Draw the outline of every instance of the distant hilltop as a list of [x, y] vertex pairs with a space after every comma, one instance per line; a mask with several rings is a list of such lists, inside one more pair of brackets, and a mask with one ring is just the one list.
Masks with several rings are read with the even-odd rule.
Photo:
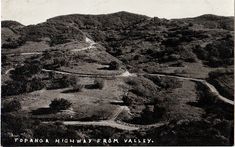
[[161, 31], [176, 27], [194, 26], [194, 28], [207, 29], [221, 29], [231, 31], [233, 31], [234, 23], [234, 18], [232, 17], [216, 16], [218, 15], [207, 14], [192, 18], [172, 19], [169, 20], [167, 19], [155, 17], [150, 17], [146, 16], [123, 11], [115, 13], [110, 14], [90, 15], [74, 14], [68, 15], [64, 15], [51, 18], [44, 22], [35, 25], [31, 25], [25, 26], [18, 22], [14, 21], [2, 21], [2, 31], [2, 48], [15, 48], [27, 41], [39, 41], [43, 38], [49, 39], [50, 45], [62, 44], [68, 42], [75, 41], [83, 41], [85, 38], [85, 33], [96, 41], [104, 42], [112, 33], [116, 34], [122, 34], [126, 31], [135, 30], [139, 30], [132, 35], [140, 37], [147, 37], [146, 34], [152, 34], [155, 30]]

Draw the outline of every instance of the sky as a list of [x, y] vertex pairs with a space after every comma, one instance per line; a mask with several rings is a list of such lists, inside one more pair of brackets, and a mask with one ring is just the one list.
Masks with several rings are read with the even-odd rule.
[[205, 14], [212, 14], [226, 16], [234, 16], [234, 0], [1, 0], [1, 20], [14, 20], [19, 22], [25, 25], [34, 24], [46, 21], [46, 19], [56, 16], [70, 14], [103, 14], [112, 13], [120, 11], [126, 11], [146, 15], [151, 17], [168, 18], [166, 19], [177, 18], [194, 17], [199, 16]]

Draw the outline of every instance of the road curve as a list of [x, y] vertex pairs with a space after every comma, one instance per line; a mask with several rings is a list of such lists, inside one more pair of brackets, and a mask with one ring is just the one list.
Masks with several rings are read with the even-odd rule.
[[216, 88], [211, 84], [206, 81], [207, 80], [192, 78], [188, 77], [184, 77], [175, 75], [163, 74], [157, 74], [139, 73], [130, 73], [127, 71], [119, 75], [114, 75], [96, 74], [90, 74], [76, 73], [61, 71], [51, 70], [43, 69], [43, 71], [49, 72], [53, 72], [61, 74], [79, 75], [82, 76], [93, 76], [106, 78], [107, 77], [130, 77], [135, 76], [133, 77], [140, 76], [148, 75], [152, 76], [169, 77], [185, 80], [189, 80], [195, 82], [199, 82], [201, 83], [210, 89], [211, 92], [216, 95], [218, 99], [230, 105], [234, 105], [234, 101], [231, 100], [221, 95], [220, 94]]
[[216, 95], [219, 99], [226, 103], [231, 104], [229, 105], [234, 105], [234, 101], [231, 100], [226, 98], [219, 94], [219, 93], [215, 87], [211, 84], [207, 82], [204, 81], [205, 85], [209, 88], [212, 93]]
[[[126, 106], [119, 106], [114, 112], [111, 116], [111, 118], [107, 120], [93, 121], [62, 121], [62, 124], [66, 125], [77, 126], [81, 126], [79, 125], [86, 126], [106, 126], [118, 129], [123, 130], [131, 131], [140, 129], [141, 128], [159, 127], [160, 127], [166, 124], [167, 123], [159, 123], [147, 125], [142, 125], [132, 124], [121, 121], [115, 121], [116, 119], [119, 115], [121, 113], [126, 109], [130, 109]], [[50, 121], [45, 121], [47, 122], [42, 122], [45, 123], [50, 123]]]
[[193, 78], [183, 77], [174, 75], [158, 74], [141, 74], [144, 75], [154, 75], [166, 77], [171, 77], [184, 80], [189, 80], [195, 82], [199, 82], [209, 88], [212, 93], [216, 96], [217, 96], [218, 99], [228, 104], [233, 105], [234, 105], [234, 101], [233, 101], [229, 99], [224, 97], [225, 96], [220, 95], [220, 94], [216, 88], [211, 84], [209, 83], [205, 80]]
[[11, 68], [9, 69], [4, 73], [7, 74], [11, 71], [16, 69], [15, 68]]

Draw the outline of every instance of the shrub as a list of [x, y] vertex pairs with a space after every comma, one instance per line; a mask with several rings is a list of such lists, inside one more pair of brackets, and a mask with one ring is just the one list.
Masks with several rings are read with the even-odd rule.
[[166, 110], [166, 109], [163, 105], [157, 104], [155, 104], [154, 107], [154, 114], [156, 118], [160, 118], [165, 114]]
[[148, 76], [146, 77], [155, 83], [155, 84], [162, 88], [167, 89], [173, 89], [180, 88], [182, 87], [182, 83], [184, 83], [178, 79], [174, 78], [169, 78], [171, 77], [167, 78], [161, 77], [163, 78], [161, 78], [157, 76]]
[[72, 89], [73, 92], [81, 92], [84, 87], [84, 85], [78, 84], [76, 85], [74, 85]]
[[42, 79], [38, 77], [34, 77], [34, 78], [31, 79], [33, 80], [28, 81], [25, 86], [26, 86], [25, 92], [30, 92], [43, 89], [45, 86], [45, 84]]
[[94, 86], [93, 87], [98, 89], [102, 89], [104, 86], [104, 81], [101, 79], [95, 79], [94, 82]]
[[26, 63], [22, 66], [18, 66], [14, 69], [16, 70], [13, 70], [11, 75], [10, 77], [14, 80], [19, 81], [23, 81], [28, 80], [35, 75], [40, 73], [41, 69], [42, 69], [42, 65], [36, 61], [32, 61], [31, 63]]
[[147, 105], [145, 105], [145, 107], [142, 111], [141, 116], [143, 120], [143, 122], [148, 123], [149, 122], [153, 122], [155, 118], [154, 118], [153, 114], [154, 114], [151, 106]]
[[70, 106], [71, 108], [72, 103], [65, 99], [61, 98], [62, 99], [56, 99], [52, 100], [52, 101], [49, 106], [50, 106], [51, 109], [57, 111], [61, 110], [65, 110], [69, 108]]
[[196, 87], [197, 89], [197, 93], [198, 97], [197, 100], [199, 104], [204, 104], [202, 105], [208, 104], [206, 105], [214, 104], [216, 101], [216, 95], [210, 91], [208, 87], [207, 87], [201, 83], [197, 83]]
[[8, 112], [17, 111], [21, 109], [21, 103], [17, 100], [13, 100], [9, 102], [4, 105], [4, 110]]
[[138, 60], [140, 57], [140, 55], [135, 55], [133, 59], [134, 60]]
[[2, 119], [1, 124], [2, 125], [1, 128], [1, 133], [5, 132], [9, 132], [10, 133], [14, 132], [15, 135], [19, 135], [17, 134], [19, 133], [25, 132], [26, 129], [28, 129], [32, 128], [33, 125], [32, 124], [33, 121], [31, 120], [26, 116], [19, 115], [14, 113], [2, 113], [1, 118]]
[[133, 85], [131, 86], [136, 85], [137, 85], [136, 81], [132, 80], [134, 79], [129, 79], [129, 77], [126, 81], [126, 83], [129, 85]]
[[10, 59], [5, 55], [2, 55], [1, 62], [2, 60], [1, 64], [2, 62], [2, 66], [6, 65], [10, 65], [9, 64], [7, 61]]
[[67, 87], [76, 85], [77, 81], [76, 77], [72, 76], [63, 75], [63, 76], [55, 74], [56, 75], [50, 75], [51, 77], [49, 78], [51, 78], [50, 82], [47, 86], [47, 89], [56, 89], [65, 88]]
[[125, 105], [129, 106], [133, 103], [133, 99], [132, 98], [127, 96], [123, 96], [123, 98], [122, 99]]
[[2, 85], [2, 96], [16, 95], [22, 93], [24, 93], [26, 90], [26, 83], [18, 81], [7, 81], [6, 84]]
[[118, 70], [120, 67], [119, 63], [115, 61], [111, 61], [109, 64], [109, 69], [112, 70]]

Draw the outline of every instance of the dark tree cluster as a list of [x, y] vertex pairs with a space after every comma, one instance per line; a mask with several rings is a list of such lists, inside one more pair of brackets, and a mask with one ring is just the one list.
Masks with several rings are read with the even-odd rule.
[[56, 99], [52, 100], [49, 106], [50, 106], [51, 110], [57, 111], [64, 110], [65, 110], [71, 107], [72, 103], [65, 99], [61, 98], [62, 99]]

